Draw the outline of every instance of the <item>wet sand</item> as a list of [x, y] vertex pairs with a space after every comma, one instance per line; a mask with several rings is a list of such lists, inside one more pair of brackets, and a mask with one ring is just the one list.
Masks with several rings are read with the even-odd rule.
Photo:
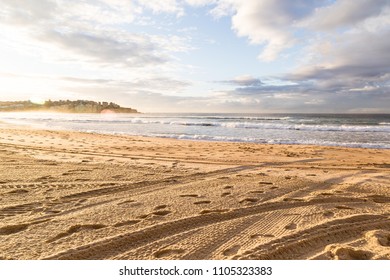
[[390, 259], [390, 150], [385, 150], [293, 145], [273, 145], [215, 142], [201, 142], [143, 137], [100, 135], [74, 132], [37, 130], [0, 124], [0, 259]]

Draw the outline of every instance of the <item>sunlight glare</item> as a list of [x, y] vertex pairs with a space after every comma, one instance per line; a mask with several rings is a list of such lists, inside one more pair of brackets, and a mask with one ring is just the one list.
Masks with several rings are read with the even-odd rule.
[[45, 103], [45, 99], [44, 99], [40, 97], [34, 96], [30, 98], [30, 101], [35, 104], [43, 105]]

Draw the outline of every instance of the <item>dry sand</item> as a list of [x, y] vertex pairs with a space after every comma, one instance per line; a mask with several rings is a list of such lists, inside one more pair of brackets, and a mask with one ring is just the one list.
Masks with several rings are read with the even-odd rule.
[[70, 132], [35, 130], [1, 124], [0, 130], [0, 259], [390, 259], [390, 150], [384, 150], [310, 146], [266, 145], [240, 143], [200, 142], [125, 136], [115, 136]]

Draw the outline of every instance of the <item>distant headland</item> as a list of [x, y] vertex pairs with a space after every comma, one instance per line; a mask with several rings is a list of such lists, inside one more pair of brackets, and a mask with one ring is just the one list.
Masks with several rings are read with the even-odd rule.
[[140, 113], [135, 109], [122, 107], [117, 104], [110, 102], [99, 102], [84, 100], [78, 100], [74, 101], [66, 100], [53, 101], [49, 100], [41, 104], [34, 103], [30, 101], [18, 101], [4, 102], [0, 101], [0, 112], [17, 112], [40, 111], [54, 112], [67, 113], [107, 113]]

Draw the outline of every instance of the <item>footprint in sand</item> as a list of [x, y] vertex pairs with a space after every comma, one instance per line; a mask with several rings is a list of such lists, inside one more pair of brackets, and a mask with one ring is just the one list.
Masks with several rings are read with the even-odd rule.
[[333, 193], [329, 193], [323, 192], [325, 193], [320, 193], [320, 195], [325, 196], [330, 196], [335, 195]]
[[166, 210], [158, 210], [160, 211], [155, 211], [150, 214], [152, 214], [158, 216], [165, 216], [171, 213], [172, 213], [172, 211]]
[[346, 210], [350, 210], [355, 209], [347, 206], [341, 205], [338, 206], [335, 206], [336, 209]]
[[183, 197], [190, 197], [195, 198], [200, 196], [197, 194], [183, 194], [178, 196]]
[[297, 228], [297, 225], [295, 223], [292, 223], [288, 224], [286, 227], [285, 225], [285, 229], [289, 230], [293, 230]]
[[352, 247], [337, 244], [333, 244], [326, 247], [325, 252], [326, 250], [328, 255], [331, 259], [342, 260], [370, 260], [373, 256], [374, 255], [372, 252], [363, 250], [356, 249]]
[[133, 200], [129, 199], [131, 200], [126, 200], [122, 202], [117, 203], [117, 205], [129, 204], [137, 201]]
[[245, 198], [241, 200], [240, 199], [239, 203], [254, 203], [258, 201], [258, 199], [256, 198]]
[[204, 200], [202, 201], [197, 201], [192, 204], [198, 205], [203, 204], [209, 204], [212, 202], [208, 200]]
[[168, 207], [168, 205], [158, 205], [160, 206], [156, 206], [153, 210], [157, 211], [158, 210], [164, 209]]
[[330, 211], [327, 211], [323, 213], [323, 216], [329, 218], [334, 216], [334, 213]]
[[133, 225], [138, 223], [142, 220], [129, 220], [125, 221], [119, 222], [113, 225], [115, 227], [120, 227], [124, 226]]
[[371, 199], [372, 199], [373, 202], [378, 203], [390, 203], [390, 197], [383, 196], [379, 195], [375, 195], [367, 197]]
[[151, 215], [149, 214], [144, 214], [137, 217], [137, 218], [141, 219], [145, 219], [149, 217]]
[[117, 184], [113, 182], [109, 182], [111, 183], [103, 183], [99, 185], [101, 186], [113, 186]]
[[260, 181], [259, 184], [266, 185], [273, 185], [273, 183], [271, 182], [264, 181]]
[[15, 194], [19, 195], [28, 193], [30, 191], [22, 189], [16, 189], [18, 190], [14, 190], [7, 193], [10, 194]]
[[223, 251], [223, 255], [225, 256], [229, 256], [236, 255], [240, 249], [242, 247], [238, 245], [236, 245], [232, 247]]
[[265, 192], [263, 191], [251, 191], [248, 193], [253, 194], [261, 194]]
[[166, 249], [162, 249], [154, 253], [153, 256], [156, 258], [163, 258], [171, 256], [177, 256], [182, 254], [185, 253], [185, 250], [181, 249], [172, 249], [168, 248]]
[[99, 224], [89, 224], [85, 225], [74, 225], [72, 226], [65, 232], [60, 233], [56, 236], [51, 239], [50, 239], [46, 242], [50, 243], [59, 239], [69, 236], [78, 232], [84, 231], [101, 229], [106, 227], [105, 225]]
[[371, 243], [378, 244], [381, 246], [388, 247], [390, 247], [390, 231], [380, 230], [373, 230], [375, 231], [370, 231], [365, 234], [366, 239]]
[[46, 214], [58, 214], [62, 212], [63, 211], [58, 210], [54, 210], [48, 209], [47, 210], [43, 209], [41, 210]]
[[204, 214], [219, 213], [227, 212], [229, 210], [225, 209], [206, 209], [204, 210], [200, 211], [202, 212], [198, 212], [203, 215]]
[[0, 228], [0, 236], [3, 235], [9, 235], [17, 233], [23, 231], [27, 229], [29, 225], [27, 224], [19, 224], [15, 225], [10, 225], [3, 227]]
[[35, 181], [46, 180], [53, 179], [55, 178], [50, 175], [47, 176], [43, 176], [36, 179]]
[[74, 180], [78, 182], [83, 182], [90, 181], [90, 179], [84, 178], [79, 178], [77, 179]]

